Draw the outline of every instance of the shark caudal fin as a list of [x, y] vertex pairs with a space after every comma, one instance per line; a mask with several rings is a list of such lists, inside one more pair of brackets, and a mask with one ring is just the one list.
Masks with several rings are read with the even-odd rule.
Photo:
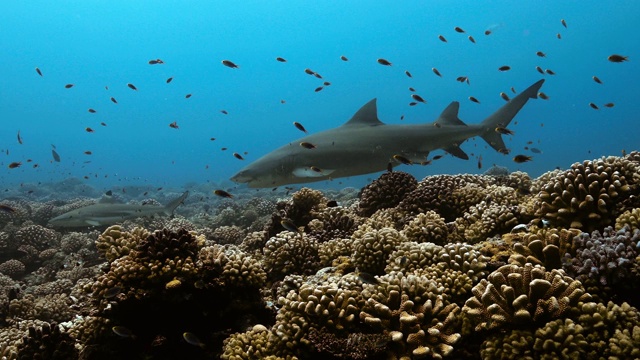
[[508, 151], [504, 143], [500, 133], [495, 130], [500, 127], [505, 129], [519, 111], [527, 102], [531, 98], [536, 98], [539, 90], [544, 82], [544, 79], [535, 83], [512, 99], [494, 113], [484, 120], [481, 124], [483, 128], [483, 132], [480, 136], [494, 149], [502, 153], [507, 153]]
[[164, 211], [165, 214], [171, 216], [174, 212], [177, 207], [182, 204], [184, 200], [188, 197], [189, 193], [188, 191], [185, 191], [181, 196], [173, 200], [166, 205]]

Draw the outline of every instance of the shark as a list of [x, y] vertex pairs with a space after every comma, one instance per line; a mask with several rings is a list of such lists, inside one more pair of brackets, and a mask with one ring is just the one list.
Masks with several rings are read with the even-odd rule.
[[52, 227], [67, 228], [76, 227], [99, 226], [108, 226], [129, 219], [152, 216], [157, 214], [172, 215], [175, 210], [188, 197], [189, 193], [188, 191], [177, 198], [171, 201], [166, 206], [148, 205], [139, 205], [118, 203], [110, 196], [103, 196], [96, 204], [90, 205], [73, 210], [53, 218], [49, 221], [48, 225]]
[[385, 124], [378, 118], [375, 98], [365, 104], [345, 123], [338, 127], [309, 135], [284, 145], [249, 164], [230, 179], [237, 183], [245, 183], [252, 188], [276, 187], [281, 185], [306, 183], [378, 172], [403, 164], [428, 164], [427, 157], [432, 150], [441, 149], [458, 158], [468, 160], [469, 156], [459, 146], [468, 139], [479, 136], [497, 151], [506, 154], [510, 153], [501, 137], [512, 120], [529, 99], [535, 99], [545, 79], [535, 83], [509, 101], [480, 123], [474, 124], [466, 124], [458, 118], [459, 102], [453, 101], [444, 110], [434, 122], [425, 124]]

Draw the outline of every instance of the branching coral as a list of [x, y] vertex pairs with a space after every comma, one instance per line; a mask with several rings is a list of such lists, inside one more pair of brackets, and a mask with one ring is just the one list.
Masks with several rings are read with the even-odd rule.
[[296, 233], [284, 231], [269, 239], [265, 245], [264, 250], [264, 260], [265, 268], [268, 272], [270, 277], [274, 279], [282, 278], [288, 274], [310, 274], [315, 272], [319, 267], [318, 245], [316, 240], [302, 233]]
[[354, 250], [352, 257], [353, 264], [361, 271], [373, 274], [382, 274], [387, 263], [387, 259], [397, 246], [406, 241], [406, 237], [400, 232], [392, 228], [383, 228], [379, 230], [370, 230], [359, 236], [354, 233], [352, 249]]
[[514, 265], [504, 265], [489, 275], [487, 279], [481, 280], [472, 290], [474, 296], [467, 300], [462, 310], [471, 318], [477, 331], [504, 327], [508, 324], [529, 324], [533, 322], [543, 322], [563, 317], [576, 312], [577, 303], [586, 301], [592, 298], [585, 291], [580, 282], [572, 279], [559, 270], [546, 271], [543, 267], [526, 264], [522, 267]]
[[429, 242], [441, 245], [445, 243], [449, 232], [448, 228], [443, 218], [433, 211], [427, 211], [429, 212], [417, 214], [413, 220], [403, 228], [403, 232], [409, 241], [412, 241], [420, 243], [425, 242]]
[[398, 171], [384, 173], [378, 178], [362, 189], [360, 196], [359, 209], [359, 213], [364, 216], [370, 216], [377, 211], [381, 209], [394, 207], [400, 203], [405, 197], [417, 187], [418, 183], [416, 179], [411, 175], [407, 173]]

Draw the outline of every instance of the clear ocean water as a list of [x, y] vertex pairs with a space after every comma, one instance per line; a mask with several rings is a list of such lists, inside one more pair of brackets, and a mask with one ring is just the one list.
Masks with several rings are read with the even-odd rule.
[[[74, 177], [99, 190], [134, 184], [180, 187], [187, 183], [212, 183], [233, 189], [229, 178], [248, 163], [278, 147], [304, 135], [291, 124], [297, 120], [313, 133], [339, 126], [372, 97], [378, 99], [379, 119], [390, 124], [432, 122], [451, 101], [461, 101], [460, 118], [467, 123], [479, 123], [504, 103], [499, 92], [519, 91], [540, 79], [547, 79], [542, 90], [550, 99], [530, 101], [509, 126], [516, 134], [505, 139], [513, 154], [505, 157], [486, 146], [482, 139], [471, 139], [461, 147], [473, 157], [468, 162], [448, 156], [428, 166], [400, 166], [418, 178], [439, 173], [482, 173], [493, 164], [527, 172], [534, 177], [557, 167], [567, 168], [574, 162], [638, 150], [640, 36], [637, 31], [640, 2], [436, 1], [410, 2], [366, 1], [109, 1], [5, 1], [0, 4], [0, 183], [7, 189], [16, 189], [23, 183], [55, 182]], [[310, 185], [316, 187], [364, 186], [375, 174]], [[411, 86], [428, 102], [409, 107]], [[520, 164], [511, 161], [514, 154], [532, 155], [533, 161]], [[614, 64], [606, 59], [613, 54], [628, 56], [629, 61]], [[240, 67], [235, 69], [222, 65], [221, 60], [231, 60]], [[322, 75], [322, 80], [304, 73], [306, 67]], [[556, 75], [540, 74], [535, 68], [551, 69]], [[52, 161], [52, 143], [62, 161]], [[377, 58], [388, 59], [392, 66], [378, 65]], [[468, 76], [470, 84], [455, 81], [458, 76]], [[244, 155], [244, 162], [233, 157], [233, 151]], [[533, 153], [524, 146], [539, 148], [542, 153]], [[503, 64], [511, 67], [510, 71], [497, 71]], [[21, 167], [9, 168], [11, 162], [21, 162]], [[478, 169], [477, 156], [482, 156], [482, 169]], [[437, 77], [431, 70], [436, 67], [443, 76]], [[332, 84], [314, 92], [325, 81]], [[468, 100], [469, 95], [479, 99], [479, 104]], [[148, 64], [158, 58], [165, 64]], [[168, 126], [176, 121], [178, 130]]]

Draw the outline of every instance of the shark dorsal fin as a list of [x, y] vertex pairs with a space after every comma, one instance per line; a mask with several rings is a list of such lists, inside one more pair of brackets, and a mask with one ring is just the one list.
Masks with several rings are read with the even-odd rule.
[[458, 118], [459, 102], [454, 101], [442, 112], [436, 122], [441, 125], [458, 125], [465, 126], [467, 125]]
[[100, 204], [112, 204], [121, 203], [117, 199], [112, 196], [105, 194], [98, 200], [99, 205]]
[[376, 126], [385, 124], [378, 119], [377, 115], [377, 111], [376, 98], [374, 98], [361, 107], [352, 117], [349, 121], [348, 121], [342, 126], [351, 126], [355, 125], [364, 126]]

